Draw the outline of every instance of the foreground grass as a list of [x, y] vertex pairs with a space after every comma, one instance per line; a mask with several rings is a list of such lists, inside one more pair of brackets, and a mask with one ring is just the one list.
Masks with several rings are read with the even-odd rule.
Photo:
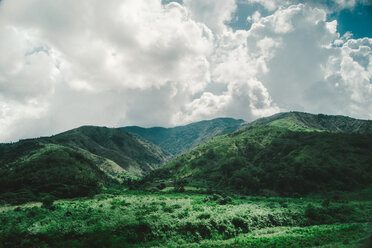
[[189, 247], [294, 247], [292, 248], [301, 247], [369, 247], [370, 243], [368, 239], [369, 237], [366, 238], [366, 232], [370, 227], [366, 224], [355, 223], [351, 224], [338, 224], [303, 227], [283, 227], [267, 228], [248, 234], [241, 234], [234, 238], [221, 241], [207, 241], [200, 244], [193, 244], [187, 246]]
[[155, 194], [136, 192], [125, 192], [118, 194], [101, 194], [91, 199], [58, 200], [51, 206], [42, 206], [38, 203], [15, 206], [0, 206], [0, 247], [309, 247], [313, 246], [338, 247], [360, 247], [368, 236], [370, 228], [368, 224], [372, 215], [371, 201], [343, 201], [331, 202], [320, 199], [271, 198], [257, 197], [250, 197], [169, 193]]

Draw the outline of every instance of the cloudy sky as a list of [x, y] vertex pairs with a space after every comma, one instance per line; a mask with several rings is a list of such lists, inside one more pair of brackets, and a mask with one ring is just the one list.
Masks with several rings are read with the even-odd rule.
[[172, 126], [222, 116], [242, 118], [248, 121], [282, 111], [296, 110], [314, 113], [339, 114], [372, 120], [372, 6], [368, 0], [187, 0], [180, 1], [142, 0], [0, 0], [0, 142], [15, 141], [22, 138], [50, 135], [86, 124], [115, 127], [128, 125], [155, 126]]

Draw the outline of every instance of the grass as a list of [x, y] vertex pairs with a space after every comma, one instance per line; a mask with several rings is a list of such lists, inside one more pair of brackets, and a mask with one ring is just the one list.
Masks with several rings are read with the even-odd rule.
[[[347, 247], [360, 244], [361, 240], [368, 236], [368, 222], [372, 214], [371, 201], [333, 201], [325, 203], [324, 199], [305, 198], [301, 199], [291, 198], [242, 196], [206, 195], [194, 193], [149, 193], [134, 191], [115, 191], [115, 195], [106, 193], [97, 195], [93, 198], [83, 198], [55, 201], [49, 208], [38, 203], [32, 203], [16, 206], [0, 206], [0, 247], [193, 247], [299, 247], [341, 245]], [[227, 197], [230, 201], [222, 202]]]
[[208, 241], [197, 244], [188, 245], [188, 247], [287, 247], [285, 248], [294, 247], [292, 248], [302, 247], [360, 247], [365, 244], [368, 245], [363, 238], [365, 238], [365, 233], [368, 228], [367, 224], [354, 223], [352, 224], [339, 224], [304, 227], [282, 227], [266, 228], [250, 234], [241, 234], [231, 239], [220, 241]]

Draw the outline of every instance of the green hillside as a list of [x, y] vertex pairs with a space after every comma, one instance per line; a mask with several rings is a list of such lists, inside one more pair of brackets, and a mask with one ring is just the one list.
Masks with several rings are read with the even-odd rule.
[[95, 164], [93, 160], [89, 159], [81, 153], [72, 149], [58, 145], [38, 143], [39, 149], [34, 149], [28, 154], [19, 158], [14, 162], [0, 166], [0, 201], [15, 203], [20, 203], [39, 200], [46, 197], [65, 198], [87, 196], [99, 193], [103, 186], [108, 186], [115, 181], [110, 177]]
[[179, 126], [172, 128], [155, 127], [151, 128], [145, 128], [134, 126], [123, 127], [122, 129], [128, 132], [136, 134], [143, 138], [160, 147], [165, 151], [166, 151], [173, 155], [178, 155], [191, 149], [215, 136], [234, 132], [239, 128], [244, 121], [230, 118], [217, 118], [217, 119], [202, 121], [183, 126]]
[[[333, 116], [327, 121], [327, 116], [319, 116], [307, 114], [285, 113], [254, 122], [231, 134], [216, 137], [191, 151], [178, 157], [160, 169], [153, 172], [143, 180], [153, 182], [183, 182], [180, 184], [207, 189], [216, 189], [227, 190], [249, 194], [266, 194], [283, 195], [306, 194], [314, 192], [341, 190], [349, 190], [364, 187], [372, 183], [372, 133], [363, 133], [359, 130], [370, 130], [371, 122], [354, 120], [349, 118]], [[318, 128], [312, 132], [309, 128], [327, 127], [334, 132]], [[356, 123], [362, 123], [358, 129]], [[329, 125], [329, 123], [339, 123], [336, 125]], [[321, 120], [317, 125], [316, 118]], [[348, 122], [343, 125], [342, 120]], [[301, 115], [307, 118], [300, 119]], [[344, 131], [339, 127], [344, 127]]]
[[[10, 144], [0, 144], [0, 247], [215, 247], [371, 247], [372, 177], [372, 135], [369, 131], [371, 123], [344, 117], [322, 116], [299, 113], [284, 113], [243, 125], [237, 131], [212, 138], [164, 165], [159, 167], [169, 157], [158, 147], [141, 138], [118, 129], [94, 127], [81, 127], [50, 137], [24, 140]], [[201, 126], [190, 129], [173, 144], [190, 143], [191, 137], [206, 137], [212, 134], [211, 130], [227, 130], [223, 120], [220, 128], [214, 122], [215, 127], [202, 132]], [[136, 180], [136, 175], [147, 175]]]
[[317, 115], [307, 113], [297, 112], [287, 112], [285, 113], [279, 113], [269, 117], [261, 118], [253, 122], [248, 124], [248, 126], [253, 126], [266, 125], [286, 128], [293, 131], [326, 131], [336, 133], [372, 133], [372, 120], [361, 120], [348, 117], [344, 116], [339, 116], [319, 114]]
[[158, 147], [136, 136], [130, 134], [120, 129], [112, 128], [89, 126], [84, 126], [50, 137], [40, 139], [44, 142], [58, 144], [74, 148], [80, 148], [99, 156], [107, 158], [113, 161], [129, 172], [136, 175], [141, 175], [158, 167], [164, 163], [169, 156]]
[[60, 198], [66, 198], [92, 195], [99, 192], [105, 187], [120, 183], [128, 177], [139, 176], [161, 165], [167, 157], [161, 149], [139, 138], [120, 130], [100, 127], [80, 127], [55, 136], [24, 140], [10, 144], [0, 144], [0, 201], [14, 203], [18, 203], [43, 199], [47, 197]]

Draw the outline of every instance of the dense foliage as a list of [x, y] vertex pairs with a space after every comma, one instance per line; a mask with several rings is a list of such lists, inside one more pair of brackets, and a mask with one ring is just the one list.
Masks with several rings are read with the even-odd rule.
[[143, 247], [303, 247], [316, 246], [339, 247], [359, 247], [364, 244], [368, 247], [368, 222], [371, 215], [371, 202], [365, 201], [352, 202], [344, 201], [332, 201], [325, 204], [323, 200], [309, 199], [271, 198], [232, 196], [230, 203], [222, 204], [219, 200], [224, 196], [216, 195], [178, 194], [146, 194], [135, 192], [120, 192], [116, 194], [101, 194], [91, 199], [54, 201], [50, 207], [36, 203], [15, 207], [0, 207], [0, 247]]
[[0, 201], [16, 204], [48, 198], [66, 198], [86, 196], [91, 196], [101, 191], [102, 187], [110, 185], [113, 181], [105, 173], [98, 169], [96, 165], [82, 154], [69, 148], [55, 145], [49, 145], [35, 151], [32, 155], [19, 160], [15, 163], [0, 167]]

